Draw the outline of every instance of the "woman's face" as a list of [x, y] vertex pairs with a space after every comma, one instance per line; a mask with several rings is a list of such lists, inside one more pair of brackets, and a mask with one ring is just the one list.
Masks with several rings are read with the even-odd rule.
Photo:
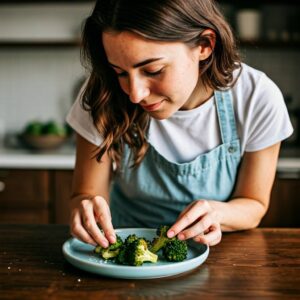
[[178, 110], [188, 110], [199, 106], [208, 95], [204, 96], [203, 91], [208, 92], [203, 87], [199, 77], [199, 61], [202, 56], [201, 47], [189, 48], [186, 44], [179, 42], [159, 42], [146, 39], [136, 34], [125, 31], [120, 33], [110, 32], [103, 33], [103, 43], [109, 64], [115, 71], [122, 89], [129, 97], [132, 102], [139, 105], [153, 117], [157, 119], [165, 119], [169, 117]]

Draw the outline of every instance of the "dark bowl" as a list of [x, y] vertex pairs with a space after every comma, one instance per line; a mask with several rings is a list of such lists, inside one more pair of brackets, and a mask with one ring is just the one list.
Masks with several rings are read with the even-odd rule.
[[55, 149], [61, 146], [66, 142], [67, 138], [66, 136], [62, 136], [51, 134], [37, 136], [35, 135], [23, 134], [19, 136], [22, 142], [26, 147], [37, 150], [48, 150]]

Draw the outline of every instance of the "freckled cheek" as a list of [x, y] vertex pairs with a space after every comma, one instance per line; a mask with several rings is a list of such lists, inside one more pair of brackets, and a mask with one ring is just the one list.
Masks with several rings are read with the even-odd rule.
[[151, 92], [151, 94], [156, 95], [160, 95], [168, 97], [172, 97], [173, 93], [174, 95], [174, 90], [177, 90], [176, 85], [172, 80], [166, 80], [164, 79], [163, 81], [159, 81], [155, 84], [152, 84], [150, 88]]

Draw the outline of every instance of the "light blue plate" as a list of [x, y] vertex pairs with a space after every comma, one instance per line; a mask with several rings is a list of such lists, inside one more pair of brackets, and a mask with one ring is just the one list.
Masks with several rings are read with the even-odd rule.
[[[66, 260], [73, 265], [83, 270], [105, 276], [128, 279], [143, 279], [158, 278], [172, 276], [189, 271], [196, 268], [206, 260], [209, 254], [209, 247], [206, 245], [196, 243], [192, 241], [188, 241], [188, 256], [184, 261], [175, 263], [176, 262], [168, 262], [159, 255], [158, 263], [145, 263], [141, 266], [128, 266], [120, 265], [111, 261], [106, 261], [102, 259], [98, 255], [93, 252], [94, 247], [88, 244], [82, 242], [75, 238], [71, 238], [64, 243], [62, 249]], [[149, 240], [152, 240], [156, 235], [156, 229], [132, 228], [126, 229], [118, 229], [114, 231], [124, 240], [129, 234], [135, 234], [140, 237], [144, 237]]]

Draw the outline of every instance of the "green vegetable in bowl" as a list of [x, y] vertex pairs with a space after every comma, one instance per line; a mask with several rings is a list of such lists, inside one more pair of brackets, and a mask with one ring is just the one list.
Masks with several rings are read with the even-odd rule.
[[26, 127], [25, 128], [24, 133], [30, 135], [38, 136], [42, 134], [43, 127], [43, 123], [42, 123], [38, 121], [33, 121], [29, 123], [28, 123]]
[[66, 126], [58, 124], [56, 121], [50, 121], [45, 123], [38, 121], [30, 121], [26, 126], [23, 132], [24, 134], [28, 135], [37, 136], [54, 135], [63, 137], [67, 135], [67, 130]]
[[54, 121], [49, 121], [49, 122], [44, 124], [42, 130], [42, 134], [48, 135], [52, 134], [51, 135], [65, 136], [66, 134], [66, 129], [65, 127], [60, 125]]

